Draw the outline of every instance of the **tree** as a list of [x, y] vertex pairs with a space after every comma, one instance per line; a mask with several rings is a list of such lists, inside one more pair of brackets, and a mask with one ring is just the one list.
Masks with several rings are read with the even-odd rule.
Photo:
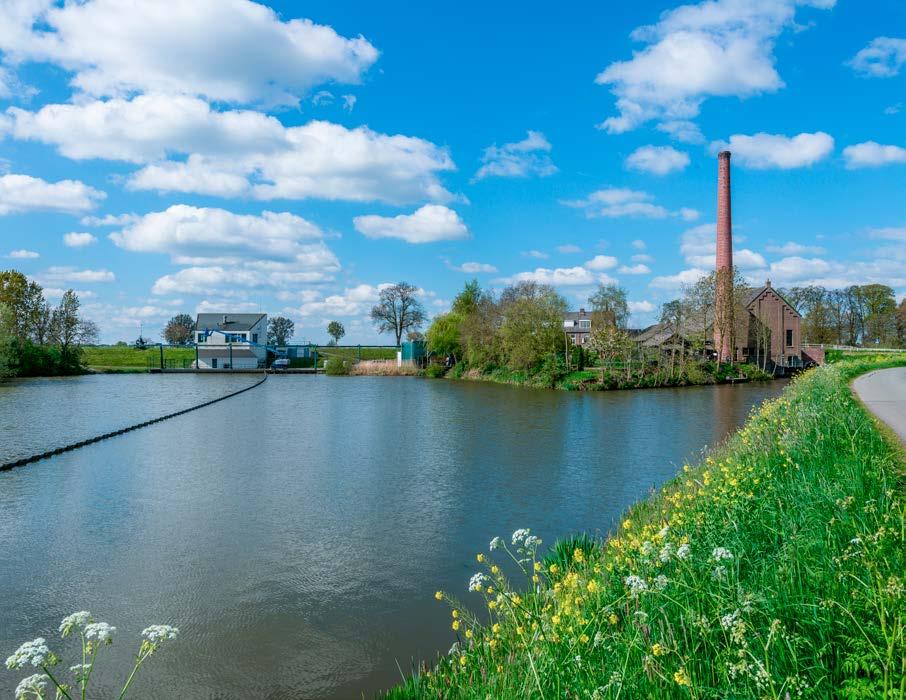
[[286, 317], [277, 316], [270, 319], [268, 324], [267, 339], [267, 343], [271, 345], [282, 346], [286, 345], [288, 339], [292, 337], [294, 333], [294, 322]]
[[417, 297], [417, 288], [405, 282], [401, 282], [381, 290], [378, 303], [372, 308], [370, 316], [381, 333], [387, 332], [395, 334], [396, 346], [400, 345], [403, 334], [408, 331], [417, 329], [425, 323], [426, 315], [423, 307]]
[[92, 321], [84, 319], [79, 315], [80, 301], [74, 291], [70, 289], [64, 293], [58, 306], [53, 310], [50, 331], [51, 338], [59, 346], [61, 366], [66, 369], [76, 368], [80, 363], [80, 345], [87, 343], [96, 342], [98, 334], [98, 326]]
[[173, 345], [185, 345], [191, 342], [195, 329], [195, 323], [190, 315], [184, 313], [173, 316], [165, 327], [162, 335], [166, 342]]
[[463, 318], [457, 313], [452, 311], [445, 314], [441, 314], [435, 317], [426, 333], [427, 345], [428, 350], [442, 357], [452, 357], [455, 363], [462, 354], [460, 339], [460, 326]]
[[631, 346], [632, 342], [627, 333], [613, 324], [605, 324], [593, 329], [586, 344], [598, 355], [601, 369], [601, 382], [603, 383], [606, 371], [613, 361], [627, 351]]
[[[680, 344], [682, 348], [680, 355], [680, 360], [681, 366], [684, 361], [685, 351], [685, 347], [684, 324], [686, 312], [684, 304], [679, 300], [675, 300], [664, 303], [662, 306], [660, 322], [666, 326], [670, 331], [672, 339], [670, 350], [670, 376], [673, 376], [676, 364], [676, 352], [677, 344]], [[658, 359], [660, 364], [661, 358]]]
[[339, 343], [339, 341], [345, 334], [345, 328], [341, 322], [334, 320], [329, 323], [327, 327], [327, 333], [332, 338], [335, 345]]
[[896, 335], [896, 303], [893, 289], [889, 286], [878, 284], [862, 285], [857, 288], [857, 296], [862, 312], [863, 322], [862, 343], [867, 344], [887, 346], [895, 343]]
[[532, 282], [521, 282], [504, 289], [500, 299], [500, 311], [502, 319], [499, 332], [502, 350], [508, 367], [512, 369], [527, 369], [538, 365], [545, 356], [558, 351], [562, 339], [563, 317], [566, 310], [566, 301], [552, 286]]
[[593, 327], [604, 324], [614, 326], [618, 328], [625, 328], [629, 318], [629, 312], [626, 291], [617, 285], [612, 283], [607, 285], [601, 284], [596, 291], [589, 299], [593, 314], [592, 323]]
[[906, 347], [906, 298], [904, 298], [897, 307], [896, 315], [897, 337], [899, 347]]
[[0, 271], [0, 301], [6, 308], [11, 317], [11, 325], [13, 334], [21, 341], [33, 339], [34, 331], [45, 302], [41, 286], [27, 278], [24, 274], [15, 270]]
[[5, 304], [0, 303], [0, 378], [14, 376], [16, 372], [16, 338], [14, 332], [14, 322], [12, 314]]

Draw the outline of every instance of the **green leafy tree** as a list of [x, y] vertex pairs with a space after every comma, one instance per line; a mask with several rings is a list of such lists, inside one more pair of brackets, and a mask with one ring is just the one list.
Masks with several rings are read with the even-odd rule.
[[403, 334], [411, 330], [416, 330], [426, 322], [426, 314], [422, 305], [417, 296], [417, 288], [405, 282], [401, 282], [384, 288], [380, 291], [378, 303], [372, 307], [370, 315], [373, 322], [381, 333], [391, 333], [395, 336], [396, 346], [400, 345]]
[[601, 284], [589, 299], [593, 314], [592, 326], [610, 325], [620, 328], [625, 328], [629, 318], [629, 311], [626, 290], [617, 285], [612, 283], [607, 285]]
[[462, 317], [454, 311], [442, 314], [435, 317], [427, 331], [426, 336], [428, 350], [442, 357], [452, 357], [455, 361], [463, 355], [460, 342], [460, 326], [462, 322]]
[[507, 366], [512, 369], [526, 369], [537, 366], [545, 355], [556, 352], [560, 349], [562, 336], [563, 316], [566, 310], [566, 301], [551, 286], [532, 282], [522, 282], [503, 289], [500, 301], [502, 321], [500, 328], [500, 338]]
[[278, 316], [271, 318], [268, 323], [267, 340], [269, 345], [284, 346], [290, 338], [294, 335], [294, 322], [286, 317]]
[[626, 331], [612, 324], [606, 324], [593, 329], [587, 342], [588, 347], [598, 355], [601, 369], [601, 381], [603, 382], [607, 371], [616, 359], [623, 356], [631, 346], [632, 342]]
[[173, 316], [165, 327], [162, 334], [165, 341], [170, 344], [175, 345], [185, 345], [191, 343], [195, 329], [195, 323], [193, 318], [187, 314], [184, 313]]
[[339, 343], [340, 339], [345, 336], [345, 328], [341, 322], [334, 320], [329, 323], [327, 327], [327, 333], [332, 338], [335, 345]]
[[16, 375], [16, 337], [14, 331], [14, 323], [12, 315], [8, 308], [5, 304], [0, 304], [0, 378], [10, 377]]
[[35, 328], [39, 321], [39, 317], [45, 309], [45, 301], [41, 286], [27, 278], [24, 274], [15, 270], [0, 271], [0, 302], [6, 306], [11, 316], [11, 322], [14, 335], [21, 341], [34, 339]]
[[97, 325], [92, 321], [82, 318], [79, 313], [80, 307], [80, 300], [71, 288], [64, 293], [59, 304], [54, 310], [52, 315], [50, 333], [52, 339], [59, 346], [61, 367], [66, 371], [71, 371], [80, 367], [81, 361], [81, 345], [97, 341], [98, 333]]

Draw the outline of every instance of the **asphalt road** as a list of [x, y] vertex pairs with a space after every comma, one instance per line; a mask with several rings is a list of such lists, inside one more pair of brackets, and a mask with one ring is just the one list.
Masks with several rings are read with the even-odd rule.
[[872, 372], [857, 378], [853, 384], [854, 390], [868, 408], [880, 419], [892, 428], [900, 438], [902, 442], [906, 443], [906, 368], [892, 368]]

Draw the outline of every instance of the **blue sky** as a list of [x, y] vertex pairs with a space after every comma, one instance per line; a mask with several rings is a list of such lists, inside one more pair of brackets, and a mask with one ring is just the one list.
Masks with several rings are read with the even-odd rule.
[[628, 289], [636, 326], [655, 321], [658, 307], [712, 265], [717, 149], [732, 150], [736, 262], [753, 282], [836, 286], [881, 281], [906, 294], [906, 6], [896, 0], [721, 0], [698, 3], [456, 3], [253, 3], [246, 0], [196, 0], [192, 2], [3, 0], [0, 4], [0, 257], [46, 286], [49, 297], [75, 287], [106, 341], [154, 336], [174, 312], [261, 310], [294, 318], [297, 340], [324, 340], [328, 320], [343, 321], [349, 343], [378, 341], [366, 315], [382, 284], [405, 280], [417, 285], [431, 314], [441, 312], [468, 278], [496, 288], [520, 278], [551, 282], [578, 308], [598, 282], [617, 281]]

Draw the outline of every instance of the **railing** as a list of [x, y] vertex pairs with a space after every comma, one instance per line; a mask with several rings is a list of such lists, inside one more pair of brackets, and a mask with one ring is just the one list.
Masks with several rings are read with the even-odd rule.
[[814, 348], [828, 350], [837, 350], [851, 352], [889, 353], [899, 353], [906, 352], [905, 348], [888, 348], [857, 346], [840, 345], [832, 344], [803, 344], [801, 347], [805, 349], [810, 348]]

